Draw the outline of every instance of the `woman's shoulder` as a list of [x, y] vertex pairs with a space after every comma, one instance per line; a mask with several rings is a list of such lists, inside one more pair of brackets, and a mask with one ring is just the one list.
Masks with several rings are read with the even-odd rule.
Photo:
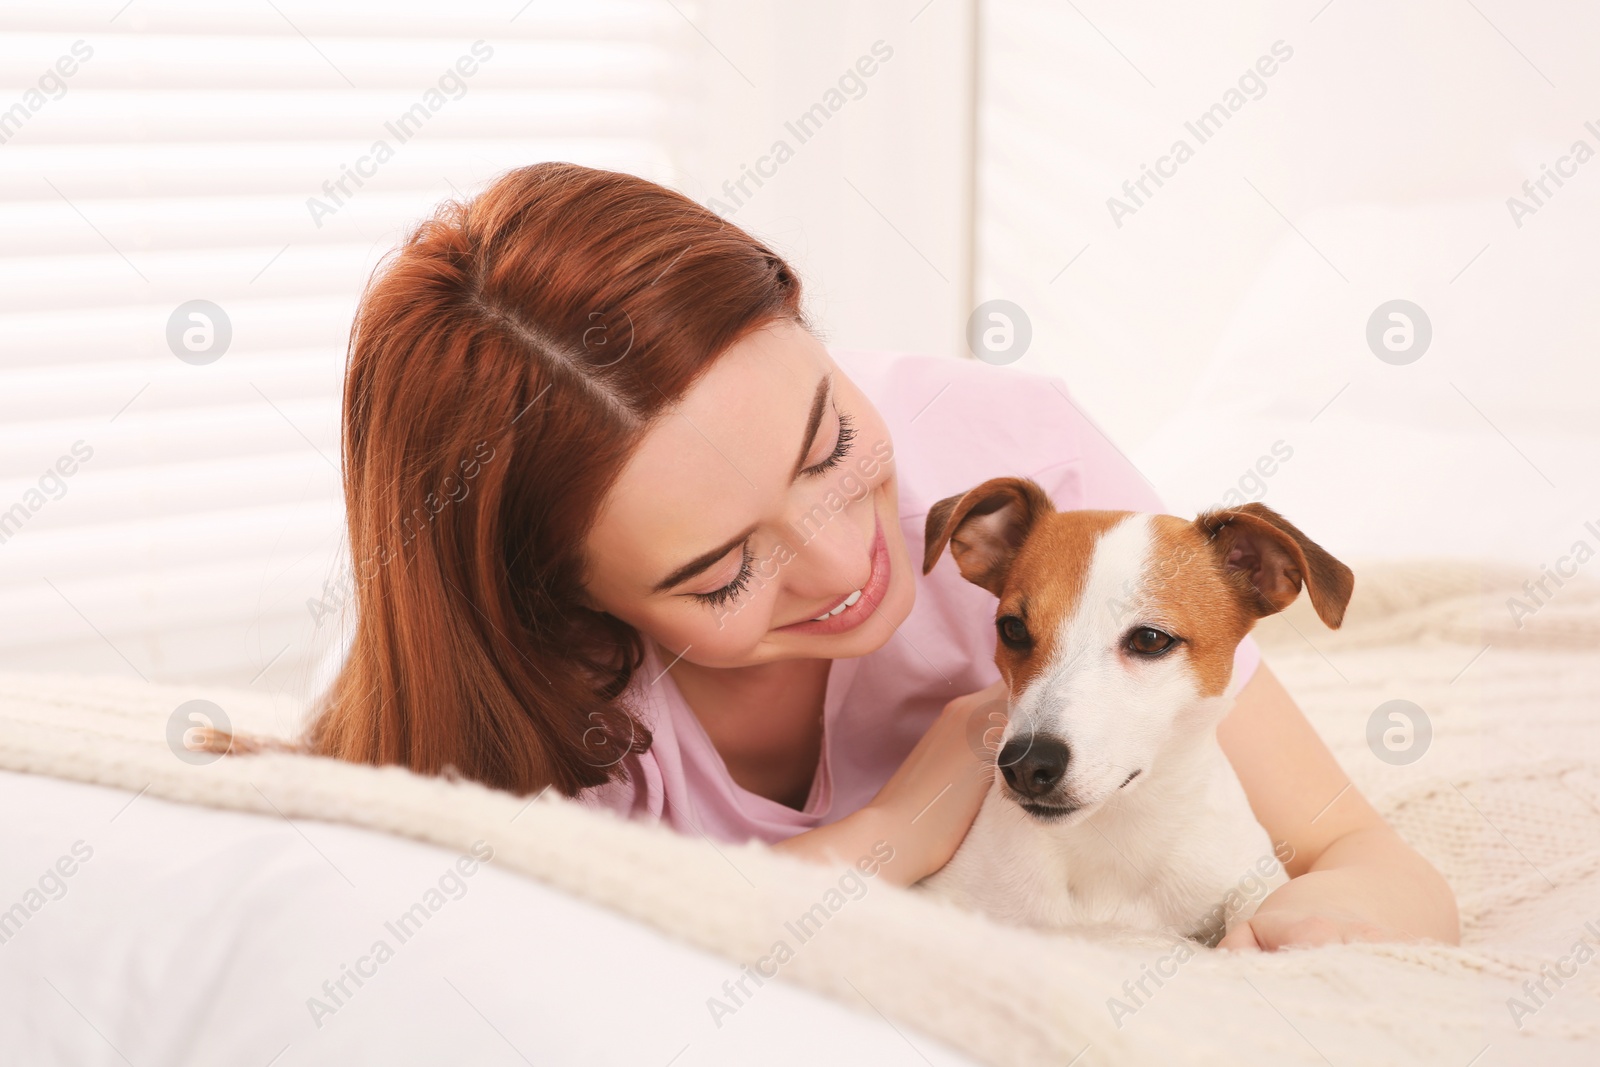
[[902, 506], [915, 510], [997, 476], [1031, 477], [1047, 490], [1058, 509], [1096, 508], [1145, 511], [1163, 511], [1159, 496], [1107, 433], [1093, 420], [1059, 375], [976, 360], [891, 351], [829, 349], [834, 361], [871, 400], [889, 429], [901, 475]]

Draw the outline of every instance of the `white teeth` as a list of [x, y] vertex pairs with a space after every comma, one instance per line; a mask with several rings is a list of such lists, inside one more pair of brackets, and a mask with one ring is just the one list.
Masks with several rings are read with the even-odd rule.
[[840, 613], [848, 607], [854, 605], [860, 598], [862, 594], [860, 589], [854, 591], [843, 601], [835, 608], [828, 612], [811, 620], [812, 621], [821, 621]]

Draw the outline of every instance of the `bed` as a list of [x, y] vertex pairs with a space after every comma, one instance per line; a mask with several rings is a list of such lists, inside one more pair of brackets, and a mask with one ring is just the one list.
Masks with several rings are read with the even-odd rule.
[[[1155, 939], [1106, 940], [1009, 928], [881, 883], [836, 909], [768, 980], [747, 973], [838, 881], [839, 872], [800, 863], [758, 844], [723, 845], [617, 819], [548, 794], [530, 801], [461, 781], [278, 754], [188, 764], [169, 746], [168, 725], [178, 705], [201, 697], [224, 707], [235, 729], [284, 734], [303, 710], [263, 695], [46, 675], [0, 674], [0, 795], [8, 812], [0, 880], [0, 1062], [33, 1064], [626, 1063], [1238, 1064], [1591, 1063], [1600, 1044], [1600, 964], [1577, 960], [1579, 944], [1600, 945], [1600, 584], [1575, 578], [1531, 615], [1514, 620], [1506, 605], [1528, 576], [1518, 568], [1421, 560], [1362, 564], [1345, 627], [1328, 632], [1301, 602], [1256, 629], [1264, 653], [1364, 793], [1455, 887], [1463, 918], [1462, 944], [1355, 945], [1246, 955], [1199, 951], [1130, 1015], [1109, 1010], [1109, 1001], [1170, 949]], [[1371, 725], [1395, 699], [1421, 709], [1428, 725], [1400, 756]]]

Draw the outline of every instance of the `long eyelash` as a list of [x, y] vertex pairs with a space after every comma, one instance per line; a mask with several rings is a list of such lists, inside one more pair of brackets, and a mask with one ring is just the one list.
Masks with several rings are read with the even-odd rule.
[[[743, 547], [743, 556], [740, 570], [734, 579], [722, 588], [706, 593], [689, 594], [695, 599], [712, 607], [716, 607], [737, 597], [744, 592], [753, 574], [748, 544]], [[802, 472], [808, 475], [819, 474], [835, 467], [849, 455], [857, 432], [848, 413], [841, 411], [839, 415], [840, 424], [839, 435], [834, 452], [825, 460]]]
[[734, 599], [744, 591], [753, 573], [748, 543], [742, 549], [743, 554], [740, 570], [734, 579], [722, 588], [706, 593], [689, 594], [695, 599], [712, 607], [717, 607], [729, 600]]
[[823, 473], [835, 467], [849, 455], [856, 432], [852, 418], [847, 412], [839, 411], [840, 429], [835, 450], [827, 459], [803, 472], [808, 475]]

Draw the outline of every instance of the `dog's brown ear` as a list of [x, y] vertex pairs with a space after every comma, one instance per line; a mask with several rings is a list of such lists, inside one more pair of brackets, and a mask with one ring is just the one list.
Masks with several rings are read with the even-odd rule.
[[1354, 588], [1353, 572], [1280, 515], [1263, 504], [1253, 502], [1237, 507], [1208, 510], [1198, 517], [1194, 523], [1210, 542], [1230, 580], [1235, 584], [1245, 605], [1258, 617], [1279, 613], [1295, 599], [1304, 583], [1314, 609], [1327, 627], [1339, 628]]
[[991, 479], [960, 495], [944, 498], [932, 506], [926, 519], [923, 573], [928, 573], [937, 562], [947, 542], [963, 577], [999, 596], [1012, 561], [1037, 521], [1056, 509], [1040, 485], [1027, 478], [1003, 477]]

